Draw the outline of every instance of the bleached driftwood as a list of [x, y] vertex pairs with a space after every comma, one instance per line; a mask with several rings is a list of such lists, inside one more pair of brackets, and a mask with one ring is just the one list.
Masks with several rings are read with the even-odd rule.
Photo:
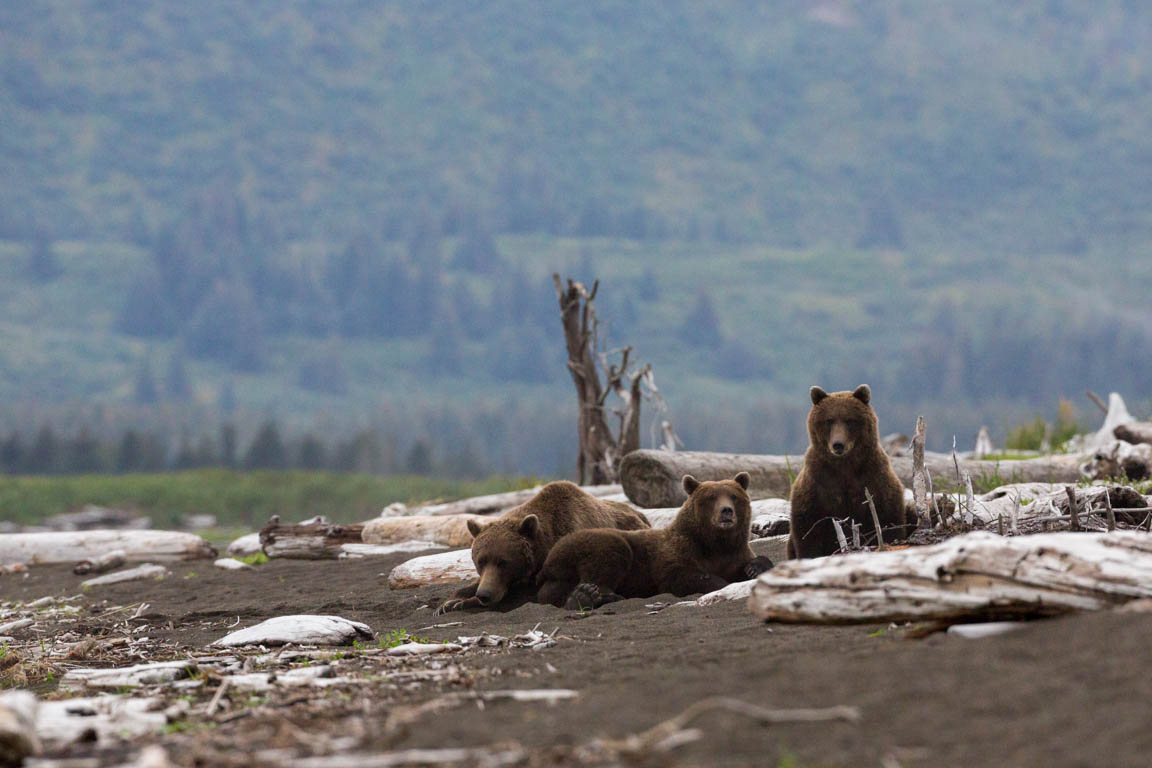
[[486, 521], [490, 519], [484, 516], [468, 513], [452, 515], [421, 515], [404, 517], [378, 518], [365, 523], [362, 532], [363, 543], [374, 545], [387, 545], [412, 540], [419, 540], [439, 543], [454, 548], [467, 547], [471, 545], [472, 537], [467, 528], [468, 521]]
[[159, 565], [147, 563], [132, 568], [107, 574], [89, 579], [81, 583], [81, 587], [85, 589], [93, 587], [131, 581], [160, 578], [169, 574], [168, 569]]
[[96, 742], [112, 741], [139, 736], [160, 730], [172, 720], [178, 718], [186, 708], [176, 705], [166, 708], [164, 701], [158, 698], [131, 698], [123, 696], [102, 695], [98, 697], [41, 702], [36, 727], [38, 737], [47, 746], [60, 746], [95, 737]]
[[431, 643], [412, 642], [401, 644], [388, 649], [385, 655], [392, 656], [420, 656], [455, 652], [463, 650], [463, 646], [455, 643]]
[[981, 426], [976, 438], [975, 445], [972, 455], [975, 458], [982, 458], [988, 455], [994, 454], [996, 450], [989, 431], [986, 426]]
[[73, 564], [86, 560], [93, 560], [112, 550], [121, 550], [128, 562], [185, 560], [215, 557], [216, 551], [200, 536], [185, 532], [146, 530], [91, 530], [87, 531], [0, 534], [0, 564], [49, 564], [60, 563]]
[[[467, 498], [449, 502], [417, 505], [391, 504], [382, 510], [380, 517], [385, 519], [406, 516], [437, 516], [471, 514], [476, 515], [497, 515], [527, 501], [537, 494], [543, 486], [536, 486], [527, 489]], [[600, 498], [623, 494], [623, 487], [617, 484], [582, 486], [582, 490], [590, 495]]]
[[462, 549], [413, 558], [394, 567], [388, 577], [389, 586], [394, 589], [411, 588], [432, 584], [456, 582], [479, 578], [471, 557], [471, 549]]
[[1003, 619], [1112, 608], [1130, 600], [1152, 597], [1152, 538], [1143, 533], [1122, 531], [1105, 534], [1052, 533], [1007, 538], [980, 531], [953, 538], [936, 545], [873, 553], [857, 553], [784, 563], [758, 577], [749, 602], [752, 612], [767, 620], [802, 623], [870, 623], [888, 621]]
[[374, 557], [390, 555], [400, 553], [419, 552], [442, 549], [447, 549], [446, 545], [429, 541], [411, 540], [393, 544], [379, 545], [360, 543], [347, 543], [342, 545], [339, 556], [340, 559], [357, 559], [367, 557]]
[[259, 533], [263, 552], [270, 558], [307, 559], [334, 559], [339, 557], [342, 545], [349, 543], [362, 543], [363, 524], [345, 525], [334, 524], [325, 517], [319, 516], [298, 524], [282, 525], [278, 515], [274, 515]]
[[1121, 440], [1114, 440], [1110, 443], [1101, 447], [1081, 465], [1081, 474], [1089, 479], [1102, 480], [1113, 478], [1126, 478], [1136, 481], [1147, 479], [1152, 473], [1152, 445], [1145, 443], [1132, 443]]
[[1114, 428], [1113, 435], [1118, 439], [1133, 444], [1152, 444], [1152, 422], [1134, 422], [1120, 425]]
[[1094, 433], [1075, 436], [1066, 442], [1063, 447], [1069, 453], [1084, 455], [1092, 454], [1111, 443], [1116, 438], [1115, 431], [1117, 427], [1131, 423], [1135, 420], [1128, 411], [1122, 397], [1118, 393], [1112, 392], [1109, 397], [1105, 420], [1101, 428]]
[[248, 570], [252, 569], [252, 566], [233, 558], [221, 558], [214, 561], [214, 566], [226, 570]]
[[61, 678], [60, 687], [65, 690], [134, 688], [143, 686], [163, 684], [188, 677], [194, 666], [190, 660], [142, 664], [124, 668], [99, 668], [87, 669], [83, 668], [70, 670]]
[[[1018, 523], [1041, 518], [1050, 518], [1069, 515], [1069, 504], [1064, 484], [1030, 483], [1003, 486], [973, 499], [972, 519], [986, 526], [997, 524], [1002, 517], [1006, 521], [1015, 516]], [[1130, 487], [1098, 485], [1073, 489], [1082, 515], [1091, 509], [1103, 514], [1106, 504], [1105, 495], [1116, 512], [1117, 521], [1137, 525], [1147, 517], [1147, 513], [1130, 511], [1149, 506], [1149, 500]], [[965, 508], [968, 502], [958, 495], [951, 495], [949, 503]]]
[[260, 534], [257, 532], [241, 536], [230, 543], [227, 549], [227, 554], [233, 557], [244, 557], [263, 552], [260, 540]]
[[25, 758], [40, 754], [41, 744], [36, 732], [36, 725], [39, 707], [39, 703], [35, 695], [25, 691], [10, 691], [0, 695], [0, 765], [9, 766], [22, 765]]
[[247, 645], [283, 645], [289, 643], [300, 645], [344, 645], [358, 639], [372, 639], [373, 632], [367, 625], [336, 616], [293, 615], [272, 618], [261, 623], [232, 633], [211, 644], [218, 647], [231, 647]]
[[78, 575], [97, 574], [104, 573], [124, 565], [126, 561], [126, 554], [121, 550], [114, 550], [100, 555], [93, 559], [82, 561], [73, 567], [73, 572]]
[[[732, 477], [736, 472], [747, 471], [751, 476], [750, 494], [755, 498], [787, 498], [792, 480], [803, 466], [803, 456], [748, 455], [698, 452], [669, 452], [638, 450], [625, 457], [621, 465], [621, 479], [629, 500], [643, 508], [673, 507], [682, 504], [686, 497], [681, 484], [683, 475], [690, 474], [701, 480], [717, 480]], [[961, 460], [958, 467], [978, 481], [983, 477], [997, 476], [1021, 482], [1077, 482], [1079, 478], [1079, 459], [1075, 456], [1058, 455], [1032, 459], [995, 461], [983, 460]], [[954, 474], [951, 455], [925, 452], [925, 468], [934, 477], [948, 477]], [[893, 468], [906, 487], [912, 487], [912, 457], [904, 456], [890, 459]]]

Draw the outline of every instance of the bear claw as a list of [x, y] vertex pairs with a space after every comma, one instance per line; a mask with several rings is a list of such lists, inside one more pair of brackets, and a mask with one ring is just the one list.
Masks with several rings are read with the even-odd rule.
[[770, 558], [762, 555], [756, 557], [744, 567], [744, 575], [749, 579], [755, 579], [762, 573], [772, 569], [774, 565]]
[[434, 611], [434, 615], [442, 615], [451, 611], [460, 610], [463, 606], [464, 600], [457, 598], [447, 600]]

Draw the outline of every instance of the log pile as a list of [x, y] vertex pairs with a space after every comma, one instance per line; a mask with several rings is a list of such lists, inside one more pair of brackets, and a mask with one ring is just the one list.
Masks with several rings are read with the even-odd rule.
[[[740, 471], [748, 471], [752, 478], [749, 493], [755, 498], [788, 498], [793, 479], [803, 466], [803, 456], [760, 455], [640, 450], [627, 455], [621, 465], [621, 480], [627, 497], [641, 508], [679, 506], [686, 497], [681, 484], [682, 477], [688, 473], [701, 480], [718, 480], [730, 477]], [[998, 486], [1002, 479], [1019, 482], [1077, 483], [1081, 478], [1079, 457], [1060, 455], [1031, 459], [998, 461], [967, 459], [955, 462], [950, 454], [924, 452], [924, 465], [933, 478], [953, 477], [957, 463], [961, 473], [967, 473], [978, 486], [983, 478], [993, 479]], [[913, 460], [910, 455], [890, 458], [894, 470], [906, 487], [913, 488]]]
[[279, 516], [274, 515], [260, 532], [260, 540], [264, 553], [270, 558], [309, 559], [337, 559], [340, 555], [344, 544], [363, 543], [362, 533], [364, 525], [335, 525], [325, 517], [319, 516], [298, 524], [281, 525]]
[[1054, 533], [1004, 538], [988, 532], [972, 532], [932, 546], [786, 562], [758, 577], [749, 601], [751, 611], [763, 619], [782, 622], [833, 624], [903, 621], [970, 621], [1052, 616], [1071, 612], [1109, 609], [1133, 600], [1152, 598], [1152, 537], [1140, 532], [1120, 531], [1112, 533]]

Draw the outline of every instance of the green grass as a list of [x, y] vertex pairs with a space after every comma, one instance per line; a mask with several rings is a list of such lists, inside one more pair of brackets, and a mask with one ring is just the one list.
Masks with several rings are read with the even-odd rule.
[[406, 629], [390, 630], [387, 635], [381, 636], [379, 640], [379, 644], [381, 648], [391, 648], [408, 643], [418, 643], [427, 644], [433, 642], [427, 638], [416, 637], [409, 634]]
[[223, 526], [246, 526], [248, 530], [264, 524], [273, 513], [285, 521], [295, 521], [322, 514], [337, 522], [354, 522], [375, 517], [384, 506], [395, 501], [407, 503], [433, 499], [451, 499], [528, 487], [535, 482], [513, 477], [493, 477], [476, 483], [421, 476], [383, 476], [296, 471], [282, 472], [238, 472], [219, 469], [160, 474], [59, 476], [0, 476], [0, 519], [33, 525], [51, 515], [72, 510], [87, 504], [135, 509], [152, 517], [154, 527], [162, 528], [178, 526], [181, 516], [193, 513], [212, 513]]

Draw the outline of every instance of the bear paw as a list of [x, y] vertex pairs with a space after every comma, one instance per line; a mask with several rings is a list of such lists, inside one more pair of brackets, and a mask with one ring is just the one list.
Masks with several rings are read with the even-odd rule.
[[453, 598], [446, 601], [435, 610], [433, 615], [442, 615], [454, 611], [463, 610], [467, 605], [467, 600], [460, 598]]
[[744, 567], [743, 571], [746, 578], [750, 580], [757, 578], [760, 574], [773, 568], [774, 564], [770, 558], [761, 555], [756, 557]]
[[580, 583], [571, 591], [566, 603], [566, 610], [589, 610], [597, 608], [607, 603], [622, 600], [620, 596], [608, 590], [604, 590], [592, 583]]

